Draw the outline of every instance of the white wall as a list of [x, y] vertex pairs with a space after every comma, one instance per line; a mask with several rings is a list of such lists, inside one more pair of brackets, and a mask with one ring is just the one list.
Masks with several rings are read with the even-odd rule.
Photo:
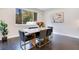
[[[52, 10], [54, 9], [46, 11], [45, 14], [45, 18], [46, 24], [47, 26], [52, 25], [54, 28], [54, 33], [58, 34], [63, 35], [74, 37], [79, 38], [79, 9], [77, 8], [67, 8], [63, 9], [56, 9]], [[61, 12], [59, 11], [64, 11], [64, 23], [54, 23], [50, 20], [52, 20], [51, 15], [56, 12]]]
[[[33, 11], [38, 12], [38, 19], [44, 19], [45, 17], [45, 22], [47, 26], [52, 25], [54, 28], [54, 33], [61, 34], [61, 35], [65, 35], [74, 37], [79, 38], [79, 9], [75, 8], [71, 8], [73, 9], [69, 8], [71, 9], [68, 8], [64, 9], [51, 9], [44, 12], [41, 11], [37, 9], [26, 9], [29, 10]], [[15, 8], [0, 8], [0, 19], [5, 20], [3, 21], [7, 22], [9, 31], [8, 37], [10, 38], [11, 37], [17, 36], [18, 34], [18, 30], [23, 28], [27, 26], [23, 25], [19, 25], [15, 24]], [[55, 24], [57, 23], [52, 23], [51, 19], [52, 21], [51, 15], [56, 12], [60, 12], [58, 11], [64, 11], [64, 23], [59, 23]], [[0, 34], [0, 41], [1, 39], [1, 32]]]
[[[23, 28], [28, 26], [23, 25], [19, 25], [15, 24], [16, 22], [15, 23], [16, 19], [15, 21], [16, 17], [15, 8], [0, 8], [0, 20], [1, 20], [5, 21], [8, 25], [8, 32], [9, 30], [8, 38], [9, 38], [13, 37], [18, 36], [19, 32], [18, 34], [18, 30]], [[28, 10], [33, 11], [38, 13], [38, 15], [37, 19], [43, 19], [43, 12], [39, 10], [35, 9], [25, 9]], [[1, 32], [0, 34], [0, 41], [1, 39]]]

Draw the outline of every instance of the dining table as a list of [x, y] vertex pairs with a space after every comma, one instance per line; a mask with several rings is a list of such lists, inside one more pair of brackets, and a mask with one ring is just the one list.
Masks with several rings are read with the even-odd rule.
[[[32, 29], [25, 28], [20, 31], [25, 33], [25, 36], [27, 34], [31, 34], [33, 38], [31, 40], [33, 47], [37, 46], [36, 45], [36, 35], [34, 35], [38, 32], [42, 31], [43, 30], [47, 30], [51, 28], [41, 27], [43, 28], [32, 28], [34, 29], [30, 28]], [[38, 47], [41, 47], [47, 44], [49, 40], [48, 41], [48, 37], [44, 37], [44, 44]]]

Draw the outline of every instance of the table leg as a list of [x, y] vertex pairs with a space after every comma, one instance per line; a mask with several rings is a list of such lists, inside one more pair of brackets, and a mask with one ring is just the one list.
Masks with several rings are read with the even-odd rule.
[[32, 40], [31, 41], [34, 48], [36, 45], [36, 43], [35, 34], [32, 34]]
[[44, 39], [44, 43], [47, 43], [49, 41], [48, 37], [45, 37]]
[[48, 37], [45, 37], [41, 45], [37, 47], [39, 47], [40, 48], [44, 46], [49, 42]]

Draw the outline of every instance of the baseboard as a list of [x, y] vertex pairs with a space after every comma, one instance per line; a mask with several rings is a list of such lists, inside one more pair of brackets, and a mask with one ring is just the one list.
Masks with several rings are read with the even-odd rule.
[[15, 37], [19, 37], [19, 35], [11, 35], [13, 36], [8, 36], [8, 39], [15, 38]]
[[58, 33], [54, 32], [54, 34], [56, 34], [66, 36], [79, 39], [79, 36], [76, 36], [68, 34]]
[[[54, 32], [54, 34], [56, 34], [66, 36], [74, 38], [78, 38], [79, 40], [79, 36], [69, 35], [71, 34], [66, 34]], [[8, 36], [8, 39], [15, 38], [15, 37], [19, 37], [19, 35], [11, 35], [13, 36]]]
[[[11, 35], [13, 36], [8, 36], [8, 40], [9, 39], [15, 38], [20, 36], [18, 35]], [[0, 38], [0, 41], [2, 41], [2, 38]]]

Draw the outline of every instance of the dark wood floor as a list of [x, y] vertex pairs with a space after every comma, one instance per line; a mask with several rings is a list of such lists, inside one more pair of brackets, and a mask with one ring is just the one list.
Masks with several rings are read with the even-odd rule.
[[[54, 34], [52, 38], [50, 39], [50, 43], [48, 43], [48, 44], [41, 48], [39, 48], [35, 47], [30, 49], [31, 50], [79, 50], [79, 39], [69, 37], [65, 36], [57, 35]], [[14, 39], [9, 39], [8, 41], [4, 43], [0, 42], [0, 50], [21, 50], [19, 42], [19, 38], [12, 38]], [[29, 48], [30, 44], [29, 46], [26, 47]]]

